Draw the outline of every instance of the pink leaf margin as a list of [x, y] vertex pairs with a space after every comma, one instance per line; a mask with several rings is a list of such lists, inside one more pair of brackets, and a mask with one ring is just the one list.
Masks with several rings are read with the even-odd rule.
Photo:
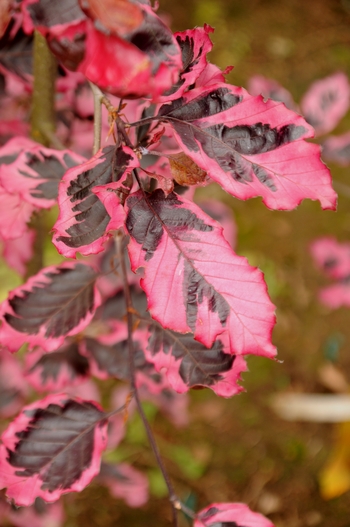
[[237, 527], [274, 527], [273, 523], [270, 520], [258, 513], [251, 511], [247, 505], [242, 503], [213, 503], [198, 513], [194, 522], [193, 527], [211, 527], [233, 523], [235, 523]]
[[26, 333], [19, 332], [6, 322], [4, 315], [7, 313], [15, 315], [9, 303], [15, 296], [23, 297], [27, 291], [31, 292], [33, 288], [39, 284], [45, 284], [51, 282], [49, 278], [44, 274], [49, 273], [56, 273], [61, 269], [74, 269], [76, 262], [65, 262], [59, 266], [50, 266], [41, 270], [38, 274], [33, 276], [23, 285], [18, 287], [9, 293], [9, 297], [0, 306], [0, 317], [2, 321], [2, 325], [0, 329], [0, 341], [3, 346], [7, 346], [11, 352], [16, 352], [25, 343], [29, 343], [29, 350], [36, 346], [41, 346], [44, 350], [49, 351], [55, 350], [61, 346], [67, 336], [75, 335], [82, 331], [89, 324], [93, 317], [97, 308], [101, 305], [102, 299], [100, 294], [96, 286], [94, 286], [94, 309], [85, 316], [76, 327], [71, 330], [64, 336], [47, 338], [45, 335], [45, 325], [41, 326], [39, 333], [30, 335]]
[[[82, 471], [82, 476], [68, 489], [58, 489], [51, 492], [44, 490], [41, 486], [43, 482], [39, 479], [39, 474], [26, 478], [22, 478], [15, 474], [16, 469], [9, 464], [7, 460], [7, 449], [14, 450], [18, 441], [18, 433], [26, 429], [32, 418], [32, 412], [38, 409], [45, 409], [51, 404], [62, 406], [71, 398], [65, 394], [53, 394], [41, 400], [24, 407], [21, 413], [9, 426], [2, 436], [2, 443], [0, 446], [0, 488], [7, 488], [7, 497], [14, 500], [17, 506], [27, 506], [33, 504], [36, 498], [40, 497], [49, 503], [57, 501], [61, 495], [70, 492], [81, 492], [99, 472], [100, 468], [100, 459], [102, 451], [106, 448], [107, 442], [107, 422], [100, 426], [95, 426], [94, 437], [94, 450], [90, 465]], [[83, 404], [85, 401], [79, 398], [73, 398], [78, 403]], [[97, 403], [93, 402], [94, 406], [100, 410], [103, 410]]]

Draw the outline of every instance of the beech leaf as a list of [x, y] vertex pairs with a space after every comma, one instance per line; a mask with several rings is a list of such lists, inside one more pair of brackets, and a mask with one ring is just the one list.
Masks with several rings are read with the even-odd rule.
[[3, 240], [10, 240], [22, 237], [27, 233], [28, 229], [27, 225], [35, 209], [34, 205], [24, 201], [19, 193], [9, 193], [0, 185], [0, 235]]
[[163, 326], [180, 333], [194, 333], [194, 338], [210, 348], [218, 335], [227, 330], [230, 338], [230, 352], [234, 354], [245, 354], [250, 353], [272, 357], [277, 353], [271, 342], [271, 332], [275, 321], [274, 308], [268, 297], [262, 273], [249, 265], [246, 259], [235, 254], [222, 234], [222, 227], [193, 204], [173, 193], [166, 197], [159, 188], [151, 194], [145, 194], [139, 191], [129, 196], [126, 201], [127, 213], [126, 228], [131, 238], [128, 248], [133, 272], [142, 266], [146, 270], [140, 284], [148, 298], [148, 308], [153, 318]]
[[0, 414], [2, 418], [7, 418], [18, 412], [23, 404], [23, 401], [28, 391], [28, 386], [24, 379], [22, 368], [18, 359], [5, 349], [0, 350]]
[[[101, 336], [97, 339], [86, 337], [82, 344], [82, 351], [89, 360], [91, 367], [91, 373], [101, 379], [114, 378], [126, 380], [130, 379], [129, 366], [129, 350], [127, 328], [125, 324], [120, 324], [114, 331], [107, 335]], [[146, 375], [148, 371], [151, 374], [155, 372], [152, 364], [146, 360], [144, 351], [147, 335], [144, 330], [136, 330], [133, 334], [135, 368], [137, 372], [143, 371]]]
[[331, 186], [330, 172], [320, 159], [320, 146], [303, 141], [313, 136], [313, 129], [301, 116], [289, 110], [282, 104], [271, 100], [265, 101], [261, 96], [252, 97], [244, 89], [224, 84], [217, 85], [191, 90], [169, 104], [162, 105], [158, 115], [161, 121], [167, 121], [172, 127], [179, 145], [185, 153], [213, 179], [232, 195], [241, 199], [262, 196], [264, 204], [271, 209], [290, 210], [294, 208], [305, 198], [318, 199], [324, 209], [334, 209], [336, 205], [336, 194]]
[[0, 488], [7, 487], [7, 495], [19, 506], [30, 506], [38, 496], [48, 502], [54, 502], [63, 494], [74, 491], [80, 491], [88, 485], [93, 477], [99, 472], [101, 452], [105, 449], [107, 440], [107, 421], [104, 413], [97, 403], [67, 396], [62, 394], [49, 396], [24, 408], [22, 412], [10, 425], [2, 436], [2, 443], [0, 447]]
[[274, 527], [271, 521], [260, 514], [251, 511], [248, 506], [242, 503], [214, 503], [201, 511], [197, 514], [197, 518], [194, 522], [193, 527]]
[[167, 377], [171, 387], [179, 393], [183, 393], [194, 387], [200, 386], [209, 387], [219, 396], [230, 397], [242, 391], [242, 387], [237, 384], [240, 379], [240, 374], [247, 369], [243, 357], [231, 355], [227, 335], [223, 334], [216, 340], [210, 350], [194, 339], [192, 334], [182, 334], [164, 329], [160, 326], [150, 326], [150, 335], [145, 356], [154, 363], [156, 370], [160, 372], [164, 367], [167, 373]]
[[45, 391], [50, 392], [54, 391], [56, 392], [61, 391], [67, 386], [73, 386], [87, 380], [89, 373], [89, 365], [88, 361], [79, 351], [79, 344], [75, 342], [68, 342], [54, 352], [47, 353], [43, 350], [37, 350], [26, 355], [26, 369], [25, 376], [28, 382], [39, 392]]
[[[110, 236], [109, 231], [120, 228], [124, 219], [124, 214], [122, 204], [130, 189], [132, 182], [130, 174], [133, 168], [139, 165], [139, 160], [129, 147], [108, 146], [84, 163], [69, 170], [64, 176], [60, 185], [58, 198], [60, 213], [54, 228], [53, 242], [60, 253], [67, 257], [75, 257], [78, 251], [84, 255], [96, 254], [104, 249], [104, 244]], [[114, 211], [114, 218], [111, 218], [102, 201], [106, 203], [107, 208], [112, 207]]]
[[69, 150], [58, 151], [40, 146], [37, 146], [30, 149], [26, 149], [22, 151], [13, 163], [7, 165], [0, 170], [0, 179], [3, 186], [8, 192], [13, 193], [19, 192], [23, 199], [27, 202], [33, 204], [37, 208], [50, 208], [57, 203], [59, 182], [68, 169], [82, 163], [85, 159]]
[[8, 266], [15, 270], [19, 275], [24, 276], [27, 270], [27, 265], [33, 255], [33, 247], [36, 234], [34, 230], [26, 229], [20, 237], [3, 241], [2, 255]]
[[122, 463], [113, 465], [105, 463], [102, 463], [98, 480], [108, 487], [112, 496], [116, 498], [122, 498], [131, 507], [140, 507], [148, 501], [148, 481], [146, 476], [142, 473], [126, 463]]
[[333, 130], [341, 119], [347, 113], [350, 103], [350, 85], [347, 77], [343, 72], [339, 72], [325, 78], [314, 82], [305, 94], [300, 104], [301, 108], [306, 120], [313, 126], [317, 135], [325, 134]]
[[332, 136], [326, 139], [326, 140], [323, 144], [323, 148], [322, 153], [326, 160], [336, 163], [342, 166], [350, 166], [350, 132], [348, 132], [339, 136]]
[[215, 30], [206, 24], [205, 27], [173, 33], [180, 48], [182, 57], [182, 68], [177, 83], [173, 85], [171, 89], [166, 92], [161, 99], [162, 101], [175, 99], [181, 96], [183, 92], [190, 88], [196, 81], [207, 65], [207, 54], [211, 51], [213, 46], [208, 34]]
[[53, 266], [45, 268], [22, 285], [11, 292], [8, 299], [2, 303], [0, 311], [2, 322], [0, 330], [0, 339], [3, 345], [7, 345], [11, 351], [17, 351], [23, 343], [28, 343], [31, 348], [36, 345], [42, 346], [45, 350], [50, 351], [58, 348], [63, 342], [66, 336], [77, 334], [88, 325], [101, 301], [100, 296], [95, 286], [96, 275], [92, 267], [79, 263], [66, 262], [58, 266]]
[[24, 80], [28, 80], [28, 76], [32, 74], [33, 39], [33, 35], [26, 35], [21, 27], [18, 28], [14, 35], [13, 32], [16, 28], [16, 21], [14, 17], [8, 25], [4, 33], [0, 39], [0, 65]]

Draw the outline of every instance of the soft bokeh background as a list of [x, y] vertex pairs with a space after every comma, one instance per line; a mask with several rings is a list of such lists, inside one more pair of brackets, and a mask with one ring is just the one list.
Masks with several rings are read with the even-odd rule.
[[[338, 212], [322, 211], [318, 203], [306, 201], [294, 212], [273, 212], [266, 209], [259, 199], [243, 202], [233, 199], [215, 187], [209, 190], [233, 208], [238, 226], [238, 253], [246, 256], [264, 271], [271, 296], [277, 307], [277, 324], [273, 337], [279, 351], [279, 362], [249, 357], [249, 371], [244, 376], [245, 393], [230, 400], [221, 400], [208, 390], [192, 392], [190, 426], [179, 431], [154, 412], [151, 406], [147, 408], [156, 436], [175, 486], [181, 498], [197, 509], [216, 501], [244, 501], [254, 509], [268, 515], [277, 527], [348, 527], [350, 523], [350, 492], [330, 501], [320, 496], [319, 475], [329, 456], [337, 447], [335, 442], [336, 426], [329, 424], [285, 423], [273, 413], [269, 406], [270, 397], [277, 392], [327, 393], [318, 376], [318, 369], [330, 360], [350, 379], [350, 310], [345, 308], [332, 312], [317, 302], [317, 291], [327, 281], [314, 266], [309, 253], [309, 243], [318, 236], [333, 235], [341, 241], [350, 240], [350, 197], [340, 193]], [[291, 91], [297, 102], [311, 82], [340, 70], [350, 76], [350, 0], [182, 0], [162, 0], [160, 12], [168, 14], [173, 30], [182, 30], [208, 23], [216, 28], [212, 37], [215, 45], [210, 60], [223, 68], [230, 64], [236, 66], [227, 79], [233, 84], [246, 86], [250, 75], [261, 74], [275, 79]], [[129, 446], [119, 457], [149, 470], [153, 497], [148, 505], [139, 510], [133, 510], [109, 497], [107, 492], [93, 484], [79, 495], [65, 499], [72, 516], [66, 526], [137, 527], [144, 525], [166, 526], [171, 524], [168, 501], [140, 423], [133, 420], [128, 435]], [[350, 169], [331, 167], [334, 179], [350, 186]], [[341, 133], [350, 130], [349, 113], [335, 131]], [[182, 516], [182, 525], [190, 525]]]

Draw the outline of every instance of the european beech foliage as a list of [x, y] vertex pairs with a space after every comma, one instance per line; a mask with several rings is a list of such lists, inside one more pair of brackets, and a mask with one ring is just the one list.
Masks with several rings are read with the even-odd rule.
[[[147, 1], [115, 0], [26, 0], [5, 3], [5, 15], [0, 27], [1, 108], [4, 116], [0, 126], [0, 235], [4, 260], [24, 277], [37, 234], [29, 224], [35, 215], [58, 204], [59, 212], [51, 240], [66, 262], [43, 268], [10, 293], [0, 308], [2, 415], [8, 418], [21, 409], [32, 387], [47, 396], [24, 407], [3, 434], [0, 449], [0, 485], [17, 506], [32, 506], [28, 518], [36, 516], [37, 508], [56, 501], [62, 494], [83, 489], [95, 476], [131, 506], [141, 506], [148, 498], [147, 479], [132, 466], [101, 462], [102, 451], [117, 448], [125, 429], [125, 417], [134, 407], [133, 397], [151, 400], [179, 426], [186, 424], [186, 392], [195, 387], [210, 387], [218, 396], [229, 397], [241, 392], [240, 376], [246, 369], [245, 355], [252, 354], [274, 359], [276, 352], [271, 336], [275, 320], [274, 307], [269, 298], [263, 274], [234, 252], [235, 227], [228, 208], [210, 199], [198, 204], [193, 201], [195, 188], [215, 182], [236, 199], [259, 197], [269, 209], [292, 210], [305, 198], [319, 201], [323, 209], [336, 209], [336, 198], [329, 171], [320, 158], [320, 146], [306, 141], [314, 135], [313, 125], [325, 132], [317, 106], [318, 85], [304, 102], [308, 120], [294, 111], [292, 101], [278, 102], [226, 83], [225, 72], [208, 62], [207, 54], [212, 48], [210, 25], [173, 34]], [[59, 64], [56, 82], [57, 148], [44, 147], [28, 138], [26, 103], [32, 93], [33, 71], [32, 54], [34, 30], [41, 32]], [[240, 503], [213, 504], [194, 516], [194, 526], [271, 527], [271, 522]], [[114, 394], [110, 409], [101, 408], [91, 377], [120, 381], [130, 387]], [[91, 156], [94, 110], [92, 92], [105, 107], [102, 113], [102, 146]], [[13, 356], [24, 344], [26, 350], [23, 364]], [[333, 112], [334, 120], [345, 110], [340, 100]], [[327, 259], [322, 265], [342, 276]], [[61, 513], [51, 509], [57, 521]], [[175, 510], [184, 506], [177, 500]]]

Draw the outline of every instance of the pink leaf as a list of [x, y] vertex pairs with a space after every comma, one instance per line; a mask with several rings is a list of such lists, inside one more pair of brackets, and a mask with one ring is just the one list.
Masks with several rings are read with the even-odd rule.
[[0, 447], [0, 488], [7, 487], [7, 496], [20, 506], [27, 506], [33, 503], [36, 497], [40, 497], [48, 502], [54, 502], [63, 494], [74, 491], [81, 491], [99, 471], [101, 453], [105, 449], [107, 438], [107, 421], [104, 413], [97, 403], [89, 402], [79, 399], [69, 399], [66, 395], [58, 394], [49, 396], [24, 408], [22, 412], [10, 425], [2, 436], [2, 443]]
[[11, 194], [6, 191], [1, 185], [0, 188], [0, 236], [5, 240], [20, 238], [21, 236], [25, 235], [28, 229], [27, 224], [30, 220], [31, 216], [35, 209], [34, 205], [24, 201], [19, 193]]
[[0, 413], [3, 418], [8, 418], [17, 412], [23, 405], [23, 400], [28, 391], [28, 386], [24, 378], [22, 369], [18, 360], [6, 349], [2, 349], [0, 353]]
[[340, 243], [335, 239], [330, 237], [325, 237], [314, 241], [311, 245], [311, 253], [319, 267], [328, 275], [333, 278], [338, 279], [346, 278], [350, 276], [350, 242]]
[[0, 147], [0, 165], [4, 164], [8, 165], [14, 162], [22, 150], [32, 148], [40, 145], [29, 138], [22, 136], [18, 136], [13, 138], [8, 141], [4, 145]]
[[85, 19], [85, 16], [83, 12], [80, 8], [77, 0], [63, 0], [58, 4], [49, 0], [23, 0], [21, 7], [25, 20], [25, 27], [27, 32], [34, 30], [34, 27], [43, 33], [46, 34], [50, 32], [59, 32], [62, 28]]
[[85, 161], [84, 158], [69, 150], [58, 151], [40, 146], [37, 146], [32, 148], [23, 150], [19, 155], [15, 161], [0, 170], [0, 180], [4, 188], [10, 193], [19, 193], [25, 201], [32, 204], [38, 209], [45, 208], [50, 208], [57, 203], [58, 187], [60, 181], [67, 170]]
[[63, 527], [65, 516], [63, 506], [61, 502], [50, 504], [46, 504], [41, 498], [37, 498], [32, 506], [28, 507], [15, 508], [11, 508], [8, 514], [8, 518], [15, 527]]
[[189, 421], [188, 404], [189, 406], [189, 398], [187, 393], [177, 393], [172, 388], [164, 372], [160, 372], [157, 381], [157, 385], [154, 381], [154, 375], [152, 378], [144, 376], [138, 379], [138, 389], [141, 400], [149, 401], [159, 408], [174, 425], [178, 427], [183, 427], [188, 425]]
[[262, 97], [252, 97], [243, 89], [224, 84], [204, 88], [195, 89], [183, 95], [183, 97], [161, 107], [159, 113], [159, 118], [170, 123], [174, 130], [177, 141], [186, 154], [191, 158], [229, 193], [242, 200], [261, 195], [264, 203], [271, 209], [289, 210], [294, 208], [305, 198], [318, 199], [324, 209], [334, 209], [336, 205], [336, 195], [331, 186], [330, 172], [319, 158], [320, 149], [318, 145], [307, 143], [303, 140], [313, 136], [313, 130], [302, 117], [287, 109], [283, 104], [269, 100], [265, 102]]
[[173, 389], [179, 393], [183, 393], [194, 387], [202, 386], [211, 388], [218, 396], [229, 397], [242, 391], [242, 387], [237, 384], [240, 379], [240, 374], [247, 369], [245, 361], [241, 356], [231, 355], [227, 334], [222, 334], [209, 349], [193, 339], [193, 335], [176, 333], [156, 326], [151, 329], [147, 350], [146, 357], [154, 363], [156, 370], [160, 372], [165, 367], [168, 380]]
[[13, 17], [6, 29], [0, 40], [0, 67], [14, 74], [23, 81], [27, 83], [30, 79], [32, 74], [32, 57], [33, 37], [30, 35], [26, 35], [23, 30], [17, 22], [15, 17]]
[[36, 232], [27, 228], [19, 238], [4, 240], [3, 244], [2, 255], [8, 265], [22, 276], [24, 276], [27, 270], [27, 265], [33, 254], [33, 246]]
[[[97, 84], [103, 89], [120, 97], [140, 97], [148, 95], [156, 99], [176, 82], [179, 71], [182, 65], [180, 50], [175, 39], [170, 31], [156, 15], [149, 6], [142, 4], [144, 18], [143, 23], [124, 39], [115, 34], [108, 35], [95, 29], [91, 22], [87, 21], [86, 28], [86, 50], [84, 59], [79, 66], [79, 70], [91, 81]], [[97, 61], [96, 57], [100, 57]]]
[[248, 83], [248, 91], [251, 95], [255, 96], [262, 95], [266, 99], [271, 99], [279, 102], [283, 102], [288, 109], [297, 110], [297, 105], [293, 100], [292, 96], [289, 91], [282, 86], [275, 80], [267, 78], [261, 75], [257, 75], [250, 77]]
[[[54, 235], [53, 242], [60, 253], [67, 257], [75, 257], [78, 251], [84, 255], [96, 254], [104, 249], [104, 244], [110, 236], [109, 231], [118, 228], [121, 224], [124, 217], [120, 207], [131, 185], [130, 178], [131, 171], [140, 163], [130, 148], [109, 146], [99, 151], [93, 158], [79, 166], [69, 170], [62, 179], [59, 190], [59, 202], [60, 212], [59, 217], [54, 227]], [[104, 201], [109, 209], [114, 207], [115, 218], [111, 218], [103, 203]]]
[[260, 514], [251, 511], [248, 506], [242, 503], [214, 503], [204, 509], [198, 513], [193, 525], [193, 527], [274, 527], [271, 521]]
[[61, 391], [67, 386], [71, 386], [82, 383], [88, 378], [89, 372], [89, 364], [87, 360], [79, 351], [79, 344], [73, 341], [65, 344], [57, 350], [49, 353], [44, 350], [37, 350], [31, 353], [26, 354], [25, 360], [26, 364], [26, 379], [38, 392], [49, 391], [47, 392]]
[[[86, 337], [82, 344], [82, 351], [88, 358], [91, 365], [91, 374], [101, 379], [114, 378], [127, 380], [130, 378], [129, 367], [129, 349], [127, 331], [127, 326], [123, 323], [116, 325], [116, 330], [108, 335], [100, 336], [98, 340], [92, 338]], [[145, 330], [138, 330], [133, 333], [136, 375], [141, 371], [145, 374], [149, 373], [150, 375], [154, 373], [153, 365], [145, 359], [144, 350], [147, 336]]]
[[74, 11], [79, 8], [77, 2], [70, 2], [72, 8], [67, 17], [62, 16], [64, 7], [57, 9], [42, 1], [40, 7], [36, 3], [30, 8], [40, 13], [32, 15], [40, 31], [46, 35], [51, 49], [68, 69], [76, 70], [84, 74], [88, 79], [107, 91], [120, 97], [133, 97], [150, 96], [156, 99], [176, 82], [182, 61], [179, 47], [171, 32], [147, 4], [141, 3], [133, 7], [141, 11], [143, 22], [122, 38], [117, 32], [107, 30], [100, 21], [96, 24], [90, 19]]
[[53, 266], [45, 268], [36, 275], [30, 278], [24, 285], [17, 288], [11, 292], [8, 299], [2, 303], [1, 308], [2, 325], [0, 329], [0, 341], [3, 345], [7, 345], [11, 351], [17, 351], [23, 343], [27, 342], [31, 348], [38, 344], [48, 351], [56, 349], [61, 346], [66, 336], [77, 334], [88, 325], [101, 301], [99, 294], [95, 286], [96, 275], [92, 268], [80, 263], [66, 262], [58, 266]]
[[140, 191], [133, 194], [126, 200], [127, 212], [126, 227], [131, 239], [128, 247], [132, 269], [145, 268], [145, 274], [140, 283], [148, 298], [148, 307], [151, 314], [162, 326], [183, 333], [193, 332], [196, 339], [210, 348], [218, 335], [228, 330], [230, 338], [231, 354], [250, 353], [272, 357], [277, 353], [271, 342], [271, 332], [275, 320], [274, 307], [269, 300], [262, 274], [259, 270], [250, 267], [246, 259], [235, 254], [222, 235], [222, 228], [196, 206], [173, 193], [166, 198], [160, 189], [150, 194], [144, 194]]
[[350, 288], [349, 277], [346, 281], [345, 279], [338, 283], [324, 288], [320, 291], [319, 296], [320, 301], [327, 306], [332, 309], [337, 309], [343, 306], [350, 307]]
[[222, 72], [215, 64], [208, 63], [203, 71], [198, 78], [195, 85], [196, 88], [201, 87], [205, 87], [216, 84], [225, 82], [225, 75], [229, 73], [232, 69], [232, 67], [228, 67]]
[[332, 136], [326, 139], [326, 140], [323, 144], [323, 148], [322, 153], [326, 160], [336, 163], [342, 166], [350, 166], [350, 132], [348, 132], [339, 136]]
[[131, 507], [140, 507], [148, 502], [148, 481], [146, 476], [131, 466], [125, 463], [120, 463], [116, 465], [111, 465], [106, 463], [102, 463], [99, 479], [103, 484], [107, 485], [112, 496], [116, 498], [122, 498]]
[[214, 29], [207, 25], [203, 28], [197, 28], [175, 33], [174, 36], [179, 44], [182, 56], [182, 69], [180, 73], [179, 79], [176, 84], [161, 97], [161, 101], [169, 101], [179, 97], [192, 85], [194, 84], [207, 65], [207, 54], [211, 51], [213, 46], [209, 34]]
[[320, 291], [319, 297], [322, 303], [323, 303], [332, 309], [336, 309], [342, 306], [350, 307], [350, 243], [340, 243], [332, 238], [322, 238], [313, 242], [311, 246], [311, 252], [318, 266], [330, 277], [338, 280], [338, 283], [324, 288]]
[[312, 84], [300, 103], [302, 111], [306, 119], [314, 128], [317, 135], [321, 135], [329, 132], [333, 130], [348, 111], [350, 102], [350, 87], [347, 76], [343, 73], [339, 72], [317, 81]]

